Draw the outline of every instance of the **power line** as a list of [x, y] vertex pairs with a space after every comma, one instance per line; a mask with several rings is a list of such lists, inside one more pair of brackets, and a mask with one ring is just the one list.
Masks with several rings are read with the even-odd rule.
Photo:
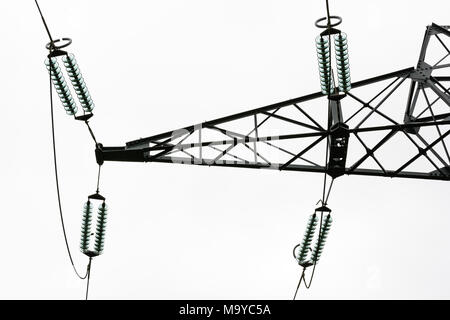
[[87, 282], [86, 291], [85, 300], [88, 300], [88, 296], [90, 280], [91, 268], [92, 261], [92, 257], [89, 257], [89, 263], [87, 269]]
[[55, 132], [54, 117], [53, 99], [52, 86], [52, 81], [51, 77], [52, 71], [49, 72], [50, 96], [51, 126], [52, 134], [53, 156], [55, 178], [56, 182], [56, 186], [58, 203], [60, 218], [65, 242], [67, 251], [70, 261], [77, 276], [81, 279], [85, 279], [88, 275], [88, 268], [85, 275], [83, 276], [80, 275], [76, 268], [73, 260], [68, 242], [64, 221], [61, 200], [58, 175], [57, 160]]
[[299, 289], [303, 278], [304, 281], [304, 277], [305, 269], [307, 268], [303, 268], [302, 273], [297, 286], [294, 296], [293, 300], [295, 300]]
[[38, 3], [37, 0], [35, 0], [36, 5], [37, 7], [42, 20], [45, 28], [50, 40], [50, 43], [53, 44], [53, 40], [48, 27], [42, 13]]

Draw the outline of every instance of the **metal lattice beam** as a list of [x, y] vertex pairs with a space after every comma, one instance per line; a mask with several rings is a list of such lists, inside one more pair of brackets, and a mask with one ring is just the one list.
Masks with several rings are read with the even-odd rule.
[[[325, 95], [319, 92], [206, 122], [128, 142], [124, 147], [98, 147], [96, 151], [97, 162], [117, 161], [156, 162], [266, 169], [289, 171], [325, 172], [334, 177], [344, 174], [443, 180], [450, 180], [449, 136], [450, 132], [450, 97], [448, 84], [450, 64], [446, 62], [450, 56], [449, 46], [446, 42], [450, 36], [449, 27], [433, 24], [427, 27], [417, 67], [404, 69], [361, 81], [352, 83], [352, 91], [343, 96]], [[436, 41], [446, 54], [435, 63], [427, 63], [427, 50], [431, 41]], [[392, 97], [400, 93], [410, 83], [405, 97], [407, 109], [402, 113], [398, 104]], [[309, 105], [317, 101], [327, 107], [325, 116], [318, 116]], [[409, 146], [408, 153], [394, 154], [400, 142]], [[264, 130], [275, 122], [278, 134], [265, 134]], [[325, 165], [319, 165], [322, 161], [327, 147], [329, 156]], [[375, 165], [369, 168], [366, 164], [370, 159]], [[363, 95], [369, 91], [370, 99]], [[351, 150], [359, 147], [359, 153]], [[398, 163], [393, 164], [392, 155]], [[362, 93], [357, 89], [366, 89]], [[289, 131], [283, 127], [289, 126]]]

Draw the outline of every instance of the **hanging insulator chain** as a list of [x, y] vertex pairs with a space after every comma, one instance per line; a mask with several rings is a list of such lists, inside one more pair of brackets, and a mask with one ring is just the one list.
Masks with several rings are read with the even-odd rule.
[[77, 95], [80, 103], [83, 108], [86, 112], [92, 112], [95, 106], [92, 100], [89, 92], [87, 88], [82, 75], [79, 67], [75, 58], [73, 54], [69, 54], [62, 57], [67, 72]]
[[77, 112], [77, 107], [75, 102], [73, 99], [64, 77], [62, 73], [56, 58], [53, 57], [45, 60], [45, 64], [50, 74], [53, 84], [68, 115], [75, 115]]
[[348, 50], [347, 39], [347, 35], [344, 33], [339, 33], [334, 36], [335, 47], [336, 61], [339, 86], [339, 90], [342, 92], [348, 92], [351, 88], [351, 84], [349, 62]]
[[98, 212], [96, 230], [94, 249], [99, 255], [103, 252], [104, 246], [106, 227], [107, 211], [108, 209], [104, 201], [98, 208]]
[[299, 265], [303, 265], [306, 261], [307, 263], [307, 258], [313, 238], [318, 221], [317, 215], [315, 213], [310, 216], [300, 248], [297, 259], [299, 264]]
[[331, 75], [331, 63], [329, 43], [328, 39], [326, 37], [318, 36], [316, 39], [316, 47], [318, 60], [319, 72], [320, 74], [321, 90], [323, 94], [330, 94], [334, 90], [334, 86]]
[[319, 235], [314, 248], [311, 256], [311, 260], [316, 264], [319, 260], [322, 252], [333, 220], [332, 219], [331, 214], [328, 214], [325, 218], [321, 228], [321, 231]]
[[80, 249], [83, 253], [87, 252], [89, 248], [90, 238], [91, 229], [92, 215], [92, 203], [88, 200], [85, 204], [83, 210], [83, 214], [81, 228], [81, 234]]

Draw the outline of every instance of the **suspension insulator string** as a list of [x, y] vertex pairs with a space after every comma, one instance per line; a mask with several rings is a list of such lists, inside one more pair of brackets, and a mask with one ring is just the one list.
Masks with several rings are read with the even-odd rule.
[[308, 263], [309, 262], [307, 258], [309, 252], [310, 246], [314, 236], [318, 220], [316, 213], [315, 213], [310, 216], [305, 232], [304, 237], [300, 246], [300, 250], [298, 256], [298, 261], [299, 265], [305, 267]]
[[[310, 287], [314, 276], [316, 265], [316, 260], [313, 264], [313, 267], [311, 275], [309, 282], [309, 284], [306, 283], [306, 279], [304, 276], [303, 278], [305, 286], [308, 290]], [[322, 228], [323, 212], [321, 212], [320, 220], [319, 231], [319, 240], [320, 238], [321, 230]]]
[[[89, 197], [83, 208], [83, 213], [81, 227], [81, 232], [80, 251], [89, 258], [89, 263], [87, 269], [87, 273], [86, 300], [88, 300], [88, 295], [90, 282], [92, 259], [97, 256], [101, 255], [103, 253], [105, 237], [107, 214], [108, 209], [103, 196], [99, 194], [99, 188], [100, 170], [101, 166], [99, 166], [99, 170], [97, 184], [97, 192]], [[92, 233], [91, 231], [92, 217], [93, 206], [91, 200], [102, 200], [102, 203], [98, 206], [97, 221], [95, 229]], [[90, 249], [91, 237], [95, 237], [92, 249]]]
[[104, 201], [99, 207], [98, 210], [95, 241], [94, 248], [95, 252], [99, 254], [103, 253], [105, 239], [106, 225], [108, 207], [106, 205]]
[[319, 71], [321, 87], [322, 94], [331, 94], [334, 89], [333, 83], [331, 80], [331, 59], [330, 54], [331, 54], [329, 46], [331, 41], [326, 37], [318, 36], [316, 39], [316, 47], [318, 62]]
[[347, 35], [342, 32], [334, 36], [335, 45], [335, 49], [336, 63], [338, 76], [339, 90], [342, 92], [348, 92], [351, 88], [350, 70], [347, 40]]
[[[304, 283], [306, 288], [309, 289], [312, 283], [314, 276], [316, 265], [319, 259], [324, 246], [325, 241], [331, 226], [332, 220], [331, 213], [329, 213], [325, 219], [325, 223], [323, 223], [323, 212], [322, 210], [320, 217], [319, 229], [319, 233], [317, 241], [314, 249], [312, 255], [313, 267], [308, 285], [306, 282], [306, 278], [304, 276]], [[324, 187], [323, 196], [323, 200], [318, 202], [322, 202], [323, 206], [326, 206], [329, 198], [332, 186], [333, 186], [334, 178], [333, 178], [328, 189], [327, 195], [325, 198], [325, 184]], [[326, 183], [326, 179], [324, 179], [324, 184]]]
[[81, 233], [80, 248], [81, 252], [85, 253], [87, 252], [89, 248], [91, 232], [92, 216], [92, 212], [93, 208], [92, 204], [90, 200], [88, 200], [85, 204], [83, 210], [83, 214], [81, 228]]
[[93, 102], [82, 75], [80, 69], [74, 56], [72, 53], [64, 55], [62, 59], [64, 63], [67, 73], [68, 74], [79, 101], [82, 107], [85, 112], [89, 112], [91, 113], [95, 106]]
[[325, 218], [321, 229], [322, 229], [320, 233], [319, 234], [318, 240], [312, 252], [312, 258], [311, 258], [314, 263], [318, 262], [322, 253], [325, 243], [327, 237], [332, 223], [332, 218], [330, 212]]

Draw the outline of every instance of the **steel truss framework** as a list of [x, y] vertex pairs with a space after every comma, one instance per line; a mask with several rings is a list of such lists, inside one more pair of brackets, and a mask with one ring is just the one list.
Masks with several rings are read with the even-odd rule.
[[[112, 161], [158, 162], [297, 171], [326, 173], [335, 178], [343, 174], [444, 180], [450, 180], [450, 160], [449, 147], [450, 124], [449, 63], [450, 51], [447, 42], [450, 37], [450, 27], [433, 24], [427, 27], [417, 66], [352, 83], [352, 90], [344, 95], [335, 94], [327, 96], [319, 92], [180, 129], [129, 142], [124, 147], [105, 147], [99, 144], [96, 150], [97, 162]], [[427, 50], [433, 40], [445, 55], [432, 63], [427, 60]], [[308, 104], [319, 100], [322, 106], [328, 106], [325, 116], [319, 117], [308, 110]], [[406, 111], [392, 98], [405, 87]], [[278, 135], [263, 134], [263, 129], [276, 120]], [[353, 155], [353, 146], [361, 151], [350, 163], [349, 155]], [[296, 129], [283, 131], [283, 124]], [[319, 164], [324, 162], [324, 152], [327, 156], [324, 166]], [[363, 97], [364, 93], [370, 92], [368, 97]], [[327, 123], [321, 123], [327, 118]], [[276, 160], [271, 159], [276, 154]]]

